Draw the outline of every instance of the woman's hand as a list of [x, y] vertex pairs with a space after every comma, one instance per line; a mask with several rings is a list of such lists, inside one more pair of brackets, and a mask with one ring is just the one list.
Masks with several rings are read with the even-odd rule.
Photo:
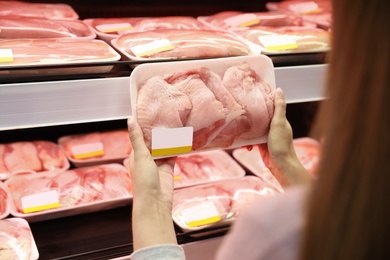
[[145, 144], [142, 131], [139, 126], [133, 118], [128, 118], [128, 128], [133, 150], [130, 156], [130, 170], [133, 186], [133, 211], [132, 222], [134, 250], [149, 246], [161, 244], [177, 244], [172, 218], [173, 184], [173, 170], [175, 162], [175, 157], [164, 159], [154, 160]]
[[311, 182], [312, 177], [305, 169], [300, 162], [294, 150], [292, 128], [286, 117], [286, 104], [283, 92], [280, 88], [276, 88], [274, 102], [275, 110], [274, 115], [271, 121], [269, 134], [267, 143], [258, 145], [262, 158], [266, 166], [280, 183], [284, 187], [294, 184], [302, 184]]

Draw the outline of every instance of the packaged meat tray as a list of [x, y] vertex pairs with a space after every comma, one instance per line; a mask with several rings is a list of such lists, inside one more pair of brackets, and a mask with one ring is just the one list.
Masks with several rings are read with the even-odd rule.
[[8, 15], [12, 15], [24, 17], [40, 17], [50, 19], [54, 19], [75, 20], [79, 18], [78, 14], [75, 11], [70, 5], [62, 3], [35, 3], [24, 1], [0, 1], [0, 16]]
[[[174, 188], [180, 188], [201, 184], [208, 183], [220, 180], [240, 178], [245, 175], [245, 171], [226, 151], [220, 150], [215, 150], [211, 151], [201, 152], [194, 154], [182, 155], [177, 157], [175, 166], [174, 167]], [[127, 158], [124, 162], [125, 167], [129, 170], [129, 159]]]
[[190, 16], [165, 16], [161, 17], [133, 17], [111, 18], [89, 18], [82, 21], [92, 28], [99, 38], [109, 43], [114, 39], [124, 34], [129, 33], [148, 31], [153, 30], [176, 29], [186, 30], [189, 29], [208, 29], [209, 27], [203, 24], [195, 18]]
[[10, 207], [10, 214], [14, 216], [23, 218], [30, 222], [46, 220], [97, 211], [109, 209], [116, 207], [127, 205], [131, 202], [132, 196], [132, 187], [130, 175], [123, 165], [119, 164], [102, 164], [102, 165], [78, 168], [58, 173], [33, 174], [29, 173], [16, 175], [5, 182], [11, 198]]
[[142, 64], [136, 67], [130, 76], [130, 95], [132, 107], [132, 115], [137, 120], [143, 131], [145, 141], [154, 158], [158, 158], [182, 154], [219, 149], [230, 149], [242, 146], [266, 142], [270, 121], [273, 115], [273, 92], [275, 88], [275, 79], [273, 65], [269, 57], [262, 55], [252, 55], [252, 56], [199, 60], [146, 64]]
[[9, 216], [10, 212], [9, 200], [9, 196], [8, 192], [4, 183], [0, 181], [0, 219], [3, 219]]
[[279, 27], [292, 26], [296, 26], [310, 28], [315, 28], [316, 24], [314, 23], [306, 22], [299, 19], [292, 15], [287, 14], [282, 12], [253, 12], [249, 13], [238, 11], [223, 11], [211, 15], [205, 16], [201, 16], [197, 17], [197, 19], [208, 26], [212, 28], [225, 30], [227, 31], [231, 28], [250, 28], [253, 26]]
[[318, 28], [311, 28], [300, 26], [269, 27], [266, 26], [253, 26], [249, 28], [231, 29], [229, 30], [244, 40], [259, 47], [262, 54], [269, 55], [287, 54], [292, 53], [296, 54], [307, 53], [324, 53], [330, 50], [330, 34], [328, 31]]
[[59, 147], [58, 145], [50, 141], [42, 140], [36, 140], [34, 141], [23, 141], [1, 144], [0, 145], [0, 179], [5, 180], [20, 172], [26, 172], [61, 171], [67, 170], [70, 166], [70, 164], [63, 151]]
[[249, 206], [258, 199], [265, 196], [272, 196], [278, 193], [275, 189], [259, 178], [255, 176], [245, 176], [239, 179], [218, 181], [213, 183], [199, 185], [191, 187], [175, 190], [173, 198], [173, 208], [172, 213], [174, 222], [182, 229], [187, 232], [188, 231], [200, 230], [209, 227], [229, 224], [233, 222], [245, 208]]
[[19, 218], [9, 218], [0, 220], [0, 259], [10, 259], [37, 260], [39, 257], [39, 253], [29, 224], [26, 220]]
[[[250, 171], [257, 176], [261, 178], [280, 191], [284, 191], [282, 187], [275, 177], [273, 176], [269, 170], [265, 165], [262, 159], [259, 151], [256, 145], [251, 151], [250, 151], [245, 148], [238, 148], [233, 150], [232, 154], [234, 158], [246, 168]], [[314, 176], [316, 176], [316, 173], [320, 158], [321, 152], [321, 144], [316, 140], [312, 138], [306, 137], [298, 138], [293, 140], [293, 144], [298, 158], [306, 170]]]
[[96, 35], [88, 25], [79, 20], [56, 20], [43, 18], [10, 16], [2, 16], [0, 19], [0, 39], [34, 38], [57, 39], [82, 39], [91, 40], [97, 37]]
[[57, 140], [60, 147], [65, 153], [69, 161], [76, 167], [90, 166], [99, 164], [116, 162], [118, 163], [122, 163], [124, 159], [130, 155], [132, 148], [127, 129], [119, 129], [117, 130], [105, 131], [71, 135], [61, 137]]
[[116, 38], [111, 41], [112, 46], [127, 59], [135, 61], [156, 61], [168, 59], [194, 59], [223, 57], [242, 56], [261, 53], [257, 49], [251, 47], [245, 42], [239, 39], [231, 33], [209, 29], [205, 30], [197, 29], [179, 30], [181, 29], [162, 29], [124, 34]]
[[316, 0], [312, 1], [304, 0], [289, 0], [291, 1], [271, 2], [266, 4], [266, 7], [269, 9], [280, 11], [292, 14], [301, 19], [308, 22], [316, 23], [320, 27], [324, 29], [330, 29], [332, 25], [332, 5], [331, 1], [327, 0]]
[[[0, 77], [5, 74], [8, 78], [11, 75], [44, 75], [67, 74], [77, 74], [102, 73], [111, 71], [113, 65], [107, 65], [97, 66], [99, 63], [114, 61], [118, 61], [121, 57], [110, 45], [103, 41], [99, 40], [91, 40], [87, 41], [82, 39], [65, 40], [61, 39], [8, 39], [0, 41], [0, 68], [2, 71]], [[82, 65], [84, 64], [95, 64], [96, 66], [84, 66], [80, 69], [79, 67], [65, 67], [55, 68], [56, 65]], [[48, 66], [50, 67], [40, 69], [39, 66]], [[19, 70], [20, 66], [24, 69]]]

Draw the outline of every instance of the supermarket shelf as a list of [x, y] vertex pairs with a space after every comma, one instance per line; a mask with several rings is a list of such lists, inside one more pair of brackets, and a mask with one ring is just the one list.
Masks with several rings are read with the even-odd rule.
[[[131, 115], [131, 109], [129, 85], [129, 76], [122, 77], [87, 79], [35, 82], [4, 84], [0, 84], [0, 131], [46, 126], [94, 122], [124, 119]], [[323, 99], [323, 86], [326, 64], [279, 67], [275, 67], [276, 84], [283, 89], [288, 103], [315, 101]]]

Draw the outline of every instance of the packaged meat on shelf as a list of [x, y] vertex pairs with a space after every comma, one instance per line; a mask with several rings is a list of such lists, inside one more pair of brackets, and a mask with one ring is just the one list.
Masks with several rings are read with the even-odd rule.
[[10, 16], [1, 16], [0, 21], [0, 39], [34, 38], [57, 39], [82, 39], [91, 40], [96, 38], [96, 35], [88, 25], [78, 20], [58, 20], [45, 18]]
[[[260, 152], [257, 146], [254, 146], [252, 150], [249, 150], [245, 148], [238, 148], [233, 150], [232, 155], [238, 162], [255, 175], [261, 178], [272, 186], [279, 190], [279, 191], [283, 191], [283, 188], [280, 184], [278, 180], [272, 174], [265, 164], [263, 160]], [[293, 139], [293, 143], [296, 154], [298, 158], [304, 167], [308, 172], [314, 176], [316, 176], [316, 171], [318, 166], [321, 153], [321, 143], [315, 139], [308, 137], [302, 137]]]
[[109, 18], [92, 18], [84, 19], [83, 22], [90, 26], [94, 31], [100, 39], [104, 40], [109, 43], [115, 38], [119, 37], [121, 35], [128, 33], [140, 32], [153, 30], [176, 29], [184, 30], [191, 29], [208, 29], [209, 27], [205, 25], [200, 22], [195, 18], [190, 16], [166, 16], [162, 17], [131, 17]]
[[5, 185], [1, 180], [0, 182], [0, 219], [3, 219], [9, 216], [10, 212], [9, 198], [9, 194], [7, 189]]
[[194, 186], [175, 190], [174, 194], [172, 215], [175, 223], [185, 232], [199, 230], [214, 226], [226, 225], [232, 223], [243, 210], [255, 201], [265, 196], [273, 196], [279, 192], [256, 176], [245, 176], [238, 179], [223, 180], [211, 183]]
[[[3, 73], [0, 73], [0, 77], [13, 75], [17, 76], [22, 75], [44, 75], [67, 74], [77, 74], [102, 73], [111, 71], [114, 65], [97, 66], [101, 63], [120, 60], [121, 56], [108, 44], [101, 40], [90, 40], [88, 41], [81, 39], [66, 40], [62, 39], [6, 39], [0, 41], [0, 68]], [[78, 67], [71, 67], [71, 65], [83, 65], [95, 64], [96, 66], [86, 66], [81, 69]], [[70, 65], [69, 67], [63, 67], [55, 68], [64, 65]], [[39, 66], [45, 66], [49, 67], [40, 69]], [[23, 67], [23, 70], [18, 70], [18, 67]]]
[[130, 175], [126, 168], [122, 164], [104, 164], [96, 166], [83, 167], [69, 170], [62, 172], [32, 174], [28, 173], [16, 175], [4, 182], [10, 194], [10, 214], [16, 217], [23, 218], [30, 222], [40, 221], [93, 212], [129, 205], [132, 199], [132, 185]]
[[[220, 180], [241, 178], [245, 175], [245, 171], [225, 150], [211, 150], [213, 151], [208, 151], [191, 154], [177, 156], [174, 168], [174, 188], [180, 188], [212, 182]], [[128, 158], [123, 161], [125, 166], [129, 170], [129, 160]]]
[[210, 58], [237, 56], [245, 56], [259, 53], [259, 50], [249, 46], [247, 43], [239, 39], [233, 34], [223, 31], [218, 31], [210, 29], [189, 29], [185, 30], [177, 29], [161, 29], [141, 32], [137, 32], [124, 34], [116, 38], [111, 41], [112, 46], [128, 60], [137, 61], [156, 61], [168, 59]]
[[315, 28], [317, 24], [303, 21], [292, 15], [287, 14], [282, 12], [254, 12], [248, 13], [240, 11], [223, 11], [221, 12], [206, 16], [201, 16], [197, 17], [198, 20], [212, 28], [226, 30], [233, 28], [249, 28], [253, 26], [280, 27], [291, 26], [295, 26], [311, 28]]
[[65, 153], [69, 161], [76, 167], [82, 167], [115, 162], [118, 163], [122, 163], [124, 159], [128, 157], [132, 151], [132, 147], [127, 129], [115, 129], [117, 130], [104, 131], [78, 134], [63, 136], [58, 139], [58, 143], [60, 147]]
[[39, 258], [39, 254], [37, 246], [32, 232], [29, 224], [26, 220], [19, 218], [8, 218], [6, 219], [0, 220], [0, 259], [15, 259], [32, 260], [36, 260]]
[[64, 153], [57, 144], [46, 140], [37, 140], [33, 141], [22, 141], [0, 144], [0, 180], [5, 180], [20, 172], [28, 172], [63, 171], [67, 170], [70, 166], [70, 164]]
[[316, 23], [320, 27], [324, 29], [330, 29], [332, 25], [332, 4], [330, 0], [288, 0], [290, 1], [271, 2], [267, 3], [266, 7], [270, 10], [276, 10], [292, 14], [301, 19], [305, 21]]
[[44, 3], [36, 2], [38, 3], [23, 1], [0, 1], [0, 16], [7, 15], [12, 15], [24, 17], [41, 17], [51, 19], [77, 20], [79, 16], [73, 8], [73, 7], [67, 4], [63, 3]]
[[152, 154], [156, 158], [215, 149], [228, 149], [257, 143], [266, 142], [270, 121], [273, 115], [273, 92], [275, 88], [275, 79], [273, 65], [269, 57], [262, 55], [253, 55], [251, 56], [200, 60], [180, 61], [164, 63], [142, 64], [136, 67], [130, 76], [130, 95], [132, 107], [132, 116], [137, 120], [143, 131], [146, 144]]

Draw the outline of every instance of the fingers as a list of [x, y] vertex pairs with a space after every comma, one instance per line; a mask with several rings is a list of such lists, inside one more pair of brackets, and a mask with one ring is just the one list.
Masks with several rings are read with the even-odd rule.
[[281, 88], [277, 88], [276, 90], [275, 99], [275, 116], [278, 118], [284, 118], [286, 114], [286, 102], [284, 96], [284, 94]]
[[134, 156], [142, 156], [150, 154], [150, 153], [148, 149], [145, 144], [142, 131], [140, 127], [137, 123], [134, 118], [130, 117], [127, 122], [129, 134], [130, 139], [134, 153]]

